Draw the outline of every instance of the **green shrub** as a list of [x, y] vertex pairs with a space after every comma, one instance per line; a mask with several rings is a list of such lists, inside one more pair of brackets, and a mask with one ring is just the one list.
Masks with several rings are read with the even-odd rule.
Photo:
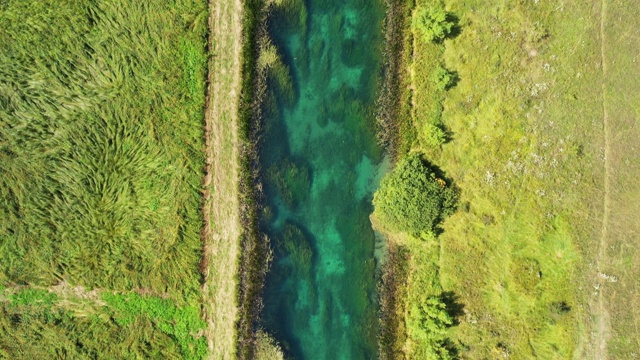
[[395, 169], [384, 178], [379, 189], [374, 196], [375, 215], [385, 225], [392, 230], [417, 234], [432, 232], [437, 225], [447, 216], [453, 212], [457, 196], [454, 189], [446, 185], [445, 181], [439, 178], [427, 167], [418, 154], [414, 153], [409, 155], [398, 163]]
[[447, 90], [454, 86], [457, 80], [457, 75], [453, 72], [448, 70], [441, 66], [437, 66], [432, 75], [432, 80], [438, 90], [443, 91]]
[[451, 16], [441, 7], [433, 8], [428, 8], [420, 7], [415, 11], [412, 25], [418, 36], [419, 36], [426, 42], [440, 42], [450, 35], [451, 35], [455, 23], [451, 20]]
[[413, 304], [409, 312], [407, 324], [407, 331], [412, 340], [417, 343], [416, 355], [421, 356], [419, 358], [439, 360], [454, 359], [455, 355], [448, 345], [447, 332], [447, 328], [454, 324], [454, 320], [447, 310], [446, 304], [438, 297], [430, 297], [420, 304]]
[[443, 144], [447, 141], [447, 137], [445, 132], [441, 126], [435, 125], [431, 123], [427, 123], [424, 128], [424, 135], [426, 144], [435, 147], [437, 147]]

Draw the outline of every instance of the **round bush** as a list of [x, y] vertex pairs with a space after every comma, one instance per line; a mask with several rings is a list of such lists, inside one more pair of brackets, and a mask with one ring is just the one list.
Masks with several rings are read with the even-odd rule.
[[395, 231], [406, 232], [419, 235], [424, 232], [431, 232], [447, 216], [453, 212], [457, 196], [453, 188], [446, 186], [444, 180], [438, 178], [421, 159], [420, 155], [415, 153], [409, 155], [399, 162], [394, 170], [382, 180], [379, 190], [375, 193], [373, 201], [375, 209], [375, 215], [388, 228]]
[[449, 14], [442, 8], [430, 8], [420, 7], [415, 12], [413, 20], [413, 26], [418, 35], [426, 42], [440, 42], [450, 35], [454, 27], [455, 23], [449, 19]]

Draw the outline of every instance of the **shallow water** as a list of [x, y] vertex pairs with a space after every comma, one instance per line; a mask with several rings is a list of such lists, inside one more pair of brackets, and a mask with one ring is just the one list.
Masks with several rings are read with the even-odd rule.
[[269, 87], [274, 100], [267, 114], [261, 156], [269, 208], [265, 212], [265, 229], [274, 244], [275, 258], [268, 276], [265, 293], [264, 325], [295, 359], [372, 359], [377, 357], [377, 302], [374, 253], [375, 237], [369, 219], [372, 193], [389, 164], [375, 140], [373, 114], [380, 72], [380, 58], [383, 40], [380, 27], [384, 14], [381, 4], [374, 0], [310, 0], [305, 3], [292, 1], [291, 11], [277, 11], [271, 19], [270, 32], [289, 68], [295, 91], [295, 96], [285, 96], [273, 78]]

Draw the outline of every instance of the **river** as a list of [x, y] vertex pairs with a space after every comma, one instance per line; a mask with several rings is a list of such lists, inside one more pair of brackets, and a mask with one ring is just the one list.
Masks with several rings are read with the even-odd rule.
[[375, 236], [368, 217], [372, 210], [371, 197], [389, 163], [375, 137], [375, 106], [380, 80], [380, 66], [384, 39], [381, 27], [385, 9], [379, 0], [289, 0], [290, 11], [276, 11], [270, 19], [269, 32], [289, 68], [295, 95], [290, 97], [274, 90], [272, 109], [267, 112], [260, 155], [267, 199], [263, 228], [273, 242], [274, 258], [266, 283], [263, 318], [264, 326], [294, 359], [377, 359], [378, 307], [376, 284]]

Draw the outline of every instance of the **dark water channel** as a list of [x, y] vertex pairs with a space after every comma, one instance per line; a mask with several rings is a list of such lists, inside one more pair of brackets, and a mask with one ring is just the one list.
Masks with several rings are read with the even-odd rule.
[[294, 96], [286, 96], [271, 83], [271, 107], [267, 114], [261, 154], [268, 205], [264, 226], [274, 245], [275, 258], [268, 276], [265, 294], [264, 325], [295, 359], [373, 359], [377, 357], [377, 302], [374, 253], [375, 237], [369, 220], [372, 194], [389, 163], [375, 140], [374, 113], [380, 74], [380, 59], [384, 41], [381, 31], [384, 9], [378, 0], [290, 0], [288, 10], [275, 12], [270, 21], [270, 34], [285, 60], [293, 80]]

